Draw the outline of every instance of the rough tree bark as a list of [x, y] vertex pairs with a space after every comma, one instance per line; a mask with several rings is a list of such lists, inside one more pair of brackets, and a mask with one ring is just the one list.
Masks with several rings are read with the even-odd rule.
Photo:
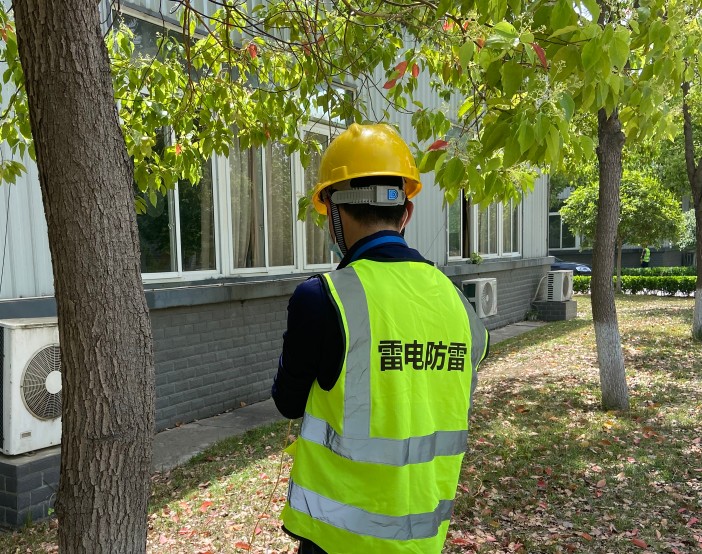
[[98, 3], [93, 0], [26, 0], [13, 2], [43, 200], [53, 265], [63, 369], [63, 429], [60, 484], [56, 506], [59, 523], [60, 552], [133, 554], [145, 551], [147, 526], [146, 515], [154, 422], [153, 360], [151, 328], [141, 280], [138, 236], [132, 189], [132, 171], [118, 121], [108, 59], [99, 24]]
[[692, 329], [692, 338], [702, 342], [702, 209], [702, 157], [696, 162], [694, 149], [692, 120], [687, 99], [690, 87], [690, 82], [684, 82], [682, 86], [683, 96], [683, 112], [686, 170], [691, 187], [696, 225], [696, 265], [697, 277]]
[[622, 151], [625, 140], [617, 109], [608, 117], [604, 109], [598, 111], [598, 132], [599, 144], [597, 148], [597, 155], [599, 163], [599, 191], [598, 206], [593, 254], [591, 297], [598, 357], [603, 409], [627, 410], [629, 406], [628, 392], [617, 316], [612, 278], [620, 204], [620, 188], [622, 172]]

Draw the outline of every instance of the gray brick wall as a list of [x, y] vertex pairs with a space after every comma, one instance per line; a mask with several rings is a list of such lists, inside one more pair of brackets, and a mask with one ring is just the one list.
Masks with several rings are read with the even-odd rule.
[[539, 301], [532, 303], [538, 315], [538, 319], [545, 321], [560, 321], [574, 319], [577, 315], [577, 304], [576, 300], [571, 300], [567, 301]]
[[0, 456], [0, 525], [16, 527], [46, 518], [53, 506], [58, 488], [60, 463], [60, 447], [53, 447], [32, 454], [28, 456]]
[[531, 311], [531, 304], [540, 282], [548, 273], [550, 265], [534, 265], [513, 263], [511, 268], [505, 269], [503, 265], [498, 263], [486, 263], [478, 265], [467, 265], [460, 267], [450, 266], [443, 268], [453, 282], [460, 288], [463, 280], [479, 278], [496, 278], [497, 288], [497, 314], [486, 318], [482, 320], [488, 329], [495, 329], [513, 323], [525, 320], [527, 312]]
[[282, 346], [282, 336], [286, 326], [286, 312], [288, 296], [265, 298], [150, 310], [154, 339], [156, 375], [156, 427], [160, 430], [185, 422], [212, 416], [240, 406], [242, 402], [248, 404], [264, 400], [270, 396], [270, 388]]

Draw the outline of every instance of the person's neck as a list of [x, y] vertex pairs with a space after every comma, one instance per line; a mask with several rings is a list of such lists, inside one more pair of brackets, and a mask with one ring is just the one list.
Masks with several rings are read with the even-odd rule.
[[344, 225], [344, 236], [348, 250], [351, 249], [356, 243], [365, 238], [381, 231], [392, 231], [399, 232], [399, 229], [386, 224], [368, 225], [360, 225], [354, 222], [354, 223], [348, 226]]

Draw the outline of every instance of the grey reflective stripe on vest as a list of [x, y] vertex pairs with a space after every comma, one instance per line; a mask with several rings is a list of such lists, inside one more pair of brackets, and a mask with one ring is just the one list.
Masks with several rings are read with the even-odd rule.
[[465, 453], [468, 434], [467, 430], [463, 431], [438, 431], [433, 434], [405, 439], [361, 438], [340, 435], [324, 420], [305, 414], [300, 435], [307, 440], [321, 445], [329, 449], [338, 455], [354, 461], [374, 463], [396, 466], [428, 462], [432, 460], [437, 456], [445, 456], [456, 455]]
[[433, 512], [429, 512], [402, 516], [391, 516], [373, 513], [332, 500], [295, 484], [291, 478], [289, 482], [288, 500], [290, 507], [301, 512], [308, 514], [315, 519], [358, 535], [364, 535], [386, 540], [412, 540], [435, 537], [442, 522], [450, 519], [453, 507], [453, 500], [441, 500]]
[[369, 439], [370, 425], [370, 342], [371, 338], [370, 321], [366, 296], [361, 282], [355, 270], [351, 267], [329, 273], [346, 316], [348, 337], [355, 342], [348, 345], [346, 365], [344, 424], [344, 436]]

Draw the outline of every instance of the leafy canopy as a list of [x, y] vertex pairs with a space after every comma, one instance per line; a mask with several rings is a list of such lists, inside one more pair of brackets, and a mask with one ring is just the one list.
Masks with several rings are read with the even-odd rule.
[[[583, 114], [614, 110], [618, 106], [628, 141], [650, 136], [670, 136], [672, 122], [664, 102], [688, 71], [684, 62], [699, 46], [691, 41], [674, 44], [670, 37], [680, 37], [686, 3], [674, 1], [607, 2], [605, 12], [595, 0], [486, 1], [392, 3], [368, 0], [328, 4], [321, 2], [290, 3], [269, 0], [251, 9], [234, 1], [200, 2], [179, 2], [180, 30], [165, 32], [156, 56], [136, 55], [132, 33], [121, 26], [106, 38], [112, 61], [114, 85], [129, 155], [135, 160], [135, 182], [151, 201], [181, 179], [198, 182], [203, 161], [234, 147], [245, 148], [273, 140], [282, 142], [289, 152], [299, 151], [304, 166], [320, 145], [304, 134], [304, 125], [316, 117], [338, 121], [390, 120], [390, 108], [410, 117], [419, 141], [414, 146], [421, 171], [432, 172], [450, 202], [462, 190], [477, 203], [516, 199], [533, 186], [536, 166], [557, 169], [568, 159], [575, 165], [594, 159], [595, 139], [572, 124]], [[14, 29], [5, 12], [0, 12], [0, 57], [8, 65], [2, 79], [12, 93], [0, 123], [0, 138], [18, 159], [33, 152]], [[0, 162], [1, 178], [10, 180], [25, 168], [18, 161], [4, 160]], [[428, 85], [439, 102], [424, 106], [416, 93]], [[369, 106], [370, 92], [385, 94], [386, 106]], [[356, 94], [344, 94], [339, 85], [349, 85]], [[301, 201], [303, 212], [309, 207], [308, 198]]]
[[[672, 192], [664, 188], [656, 178], [640, 171], [625, 170], [621, 181], [621, 207], [617, 230], [620, 243], [656, 245], [666, 241], [676, 241], [682, 233], [683, 216], [679, 200]], [[588, 185], [576, 188], [566, 201], [560, 212], [564, 222], [572, 229], [591, 241], [595, 239], [595, 233], [599, 188], [597, 183], [593, 182]]]

